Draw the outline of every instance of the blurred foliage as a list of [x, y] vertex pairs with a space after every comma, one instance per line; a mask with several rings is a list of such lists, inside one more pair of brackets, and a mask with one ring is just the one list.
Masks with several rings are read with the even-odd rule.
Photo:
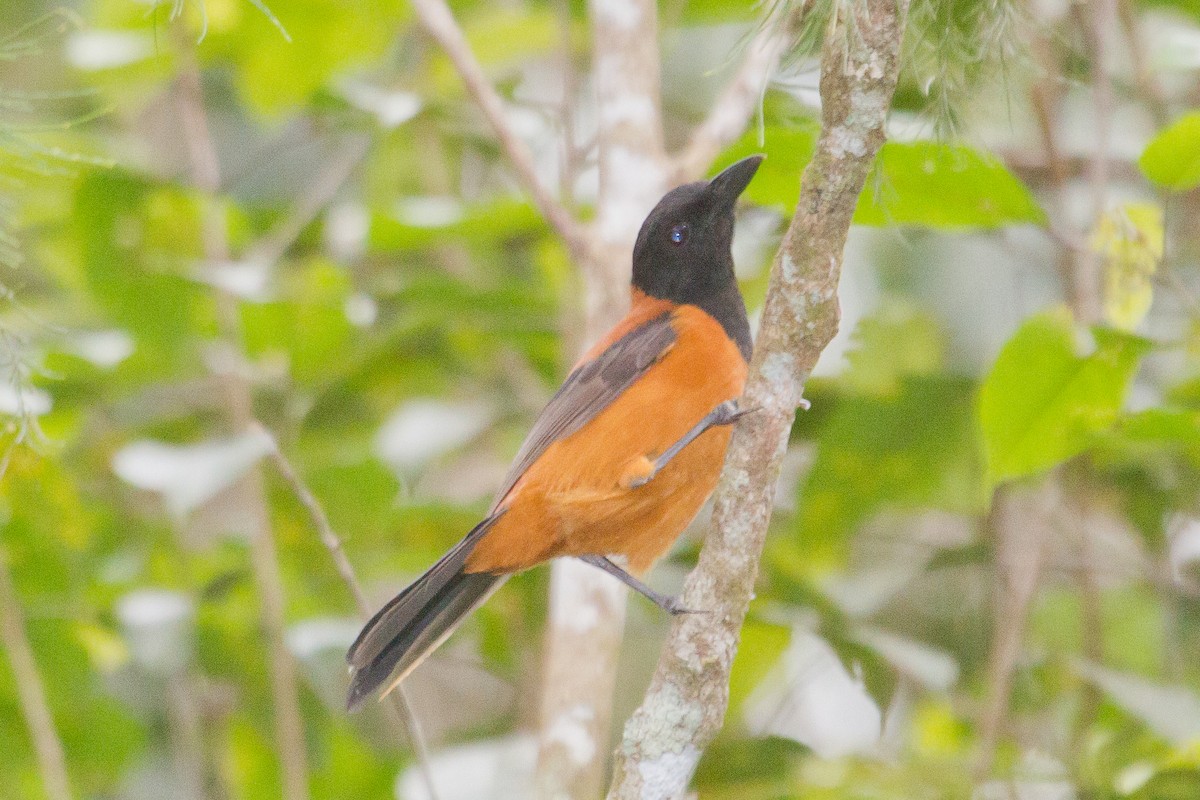
[[[8, 0], [0, 6], [0, 431], [9, 459], [0, 484], [0, 541], [78, 798], [274, 798], [281, 790], [259, 596], [246, 539], [250, 503], [237, 479], [264, 450], [231, 427], [229, 380], [248, 386], [253, 408], [325, 508], [373, 602], [381, 603], [472, 527], [531, 422], [580, 347], [581, 284], [563, 249], [523, 196], [449, 61], [418, 28], [407, 2], [75, 0]], [[858, 204], [843, 284], [844, 329], [807, 388], [814, 407], [798, 416], [780, 485], [770, 541], [733, 675], [727, 729], [701, 762], [694, 786], [702, 799], [1079, 797], [1103, 800], [1191, 800], [1200, 789], [1200, 268], [1197, 84], [1200, 4], [1129, 1], [1109, 32], [1115, 50], [1106, 193], [1097, 200], [1089, 5], [915, 0], [891, 133]], [[345, 716], [343, 653], [357, 626], [352, 598], [292, 490], [264, 460], [266, 510], [279, 552], [315, 798], [416, 798], [412, 751], [379, 710]], [[549, 185], [572, 188], [569, 206], [586, 218], [595, 192], [587, 3], [463, 1], [453, 10]], [[546, 578], [537, 570], [512, 579], [410, 683], [446, 800], [472, 754], [504, 752], [533, 723]], [[738, 231], [739, 268], [753, 313], [761, 303], [771, 257], [819, 133], [812, 54], [836, 3], [812, 3], [785, 73], [764, 93], [757, 123], [714, 164], [766, 151]], [[705, 112], [758, 24], [783, 25], [800, 3], [662, 3], [667, 140], [677, 146]], [[1054, 485], [1062, 507], [1019, 519], [1042, 536], [1045, 551], [990, 770], [974, 771], [987, 750], [993, 652], [1004, 628], [1005, 546], [991, 523], [997, 499], [1013, 503]], [[41, 800], [42, 785], [5, 641], [0, 656], [0, 797]], [[617, 708], [630, 709], [644, 688], [667, 621], [633, 598]], [[1103, 323], [1064, 306], [1069, 271], [1091, 266]], [[192, 180], [207, 136], [221, 169], [215, 198]], [[180, 84], [196, 65], [209, 131], [198, 128]], [[667, 585], [697, 554], [692, 536], [651, 579]], [[560, 114], [567, 68], [579, 110], [566, 127]], [[1062, 95], [1044, 120], [1033, 97], [1049, 85]], [[514, 787], [531, 764], [505, 756]], [[577, 152], [561, 157], [567, 126]]]
[[1192, 112], [1183, 116], [1158, 134], [1146, 148], [1139, 161], [1139, 166], [1149, 179], [1164, 187], [1175, 191], [1193, 189], [1200, 185], [1200, 112]]
[[1105, 430], [1115, 422], [1146, 343], [1101, 327], [1092, 330], [1096, 339], [1094, 352], [1076, 356], [1075, 330], [1070, 311], [1063, 309], [1029, 318], [1004, 347], [980, 389], [980, 420], [988, 463], [988, 477], [993, 484], [1042, 471], [1084, 451], [1094, 433]]

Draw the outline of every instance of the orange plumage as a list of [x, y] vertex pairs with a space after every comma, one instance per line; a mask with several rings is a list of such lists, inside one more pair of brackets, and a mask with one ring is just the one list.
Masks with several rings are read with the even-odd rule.
[[[510, 573], [522, 570], [554, 557], [599, 554], [623, 554], [632, 573], [642, 574], [668, 549], [714, 490], [730, 434], [730, 427], [711, 427], [670, 461], [654, 479], [640, 488], [629, 488], [629, 477], [645, 473], [649, 464], [717, 405], [741, 395], [748, 369], [737, 347], [713, 318], [695, 306], [684, 305], [668, 311], [678, 339], [648, 372], [582, 429], [550, 446], [496, 506], [503, 513], [465, 561], [468, 572]], [[629, 319], [652, 318], [672, 306], [637, 292]]]
[[666, 195], [643, 224], [633, 254], [632, 305], [626, 317], [584, 355], [536, 421], [486, 518], [431, 568], [368, 621], [347, 655], [353, 675], [348, 702], [351, 709], [391, 677], [390, 690], [434, 649], [510, 575], [556, 557], [578, 557], [611, 573], [674, 614], [680, 610], [675, 599], [661, 596], [637, 580], [669, 548], [715, 488], [746, 377], [751, 346], [749, 327], [730, 257], [735, 202], [756, 171], [760, 156], [736, 163], [711, 181], [681, 186]]

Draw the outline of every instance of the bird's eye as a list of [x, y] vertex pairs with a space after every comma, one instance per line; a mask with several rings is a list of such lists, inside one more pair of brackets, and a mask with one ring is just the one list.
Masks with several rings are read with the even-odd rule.
[[671, 242], [676, 245], [681, 245], [687, 241], [689, 230], [688, 226], [685, 224], [678, 224], [671, 229], [670, 236]]

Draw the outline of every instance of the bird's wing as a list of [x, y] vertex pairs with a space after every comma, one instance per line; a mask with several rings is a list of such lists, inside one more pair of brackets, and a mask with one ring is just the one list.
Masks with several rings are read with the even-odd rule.
[[496, 497], [497, 506], [526, 471], [552, 444], [579, 430], [602, 411], [643, 375], [672, 347], [677, 337], [670, 312], [665, 312], [626, 333], [596, 357], [578, 366], [568, 377], [538, 417], [517, 455]]

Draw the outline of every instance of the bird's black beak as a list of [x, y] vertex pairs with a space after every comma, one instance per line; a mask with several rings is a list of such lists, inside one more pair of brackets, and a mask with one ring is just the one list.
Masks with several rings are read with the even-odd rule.
[[732, 210], [738, 198], [746, 188], [756, 173], [765, 156], [760, 154], [745, 158], [728, 167], [711, 180], [708, 190], [713, 198], [713, 207], [728, 211]]

